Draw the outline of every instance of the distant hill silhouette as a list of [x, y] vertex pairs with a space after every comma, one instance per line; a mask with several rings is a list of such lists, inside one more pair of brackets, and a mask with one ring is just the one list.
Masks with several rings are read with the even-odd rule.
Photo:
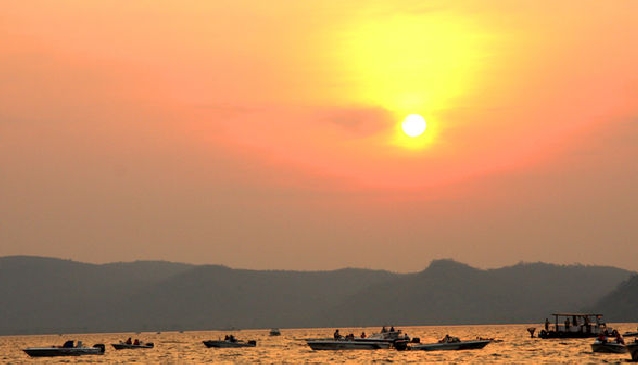
[[[404, 325], [474, 324], [539, 323], [552, 312], [563, 311], [580, 311], [611, 291], [624, 279], [631, 275], [630, 271], [609, 267], [573, 265], [565, 266], [540, 263], [525, 263], [497, 269], [481, 270], [450, 260], [440, 260], [431, 262], [430, 267], [415, 275], [408, 275], [386, 284], [371, 286], [366, 290], [325, 311], [331, 314], [331, 326], [349, 322], [355, 325], [369, 319], [381, 316], [384, 323]], [[608, 321], [624, 321], [622, 317], [614, 318], [605, 316]]]
[[634, 274], [630, 278], [619, 285], [615, 290], [599, 299], [595, 305], [590, 309], [608, 314], [613, 318], [621, 318], [626, 322], [638, 322], [638, 310], [637, 306], [638, 302], [638, 275]]
[[[14, 256], [0, 258], [0, 335], [50, 333], [199, 330], [238, 328], [279, 328], [454, 324], [541, 323], [551, 312], [581, 310], [594, 307], [598, 300], [622, 290], [629, 291], [636, 299], [638, 290], [634, 272], [611, 267], [574, 265], [565, 266], [540, 263], [524, 263], [498, 269], [482, 270], [450, 260], [433, 261], [425, 270], [412, 274], [398, 274], [383, 270], [347, 269], [328, 271], [267, 271], [236, 269], [215, 265], [194, 265], [155, 261], [142, 261], [96, 265], [43, 257]], [[602, 309], [608, 322], [634, 321], [624, 312], [614, 312]]]

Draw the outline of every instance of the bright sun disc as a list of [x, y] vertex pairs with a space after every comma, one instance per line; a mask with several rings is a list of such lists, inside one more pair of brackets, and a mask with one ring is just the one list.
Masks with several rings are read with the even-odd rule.
[[425, 131], [426, 127], [426, 122], [422, 116], [417, 114], [409, 114], [404, 120], [401, 125], [403, 130], [408, 136], [413, 138], [419, 136]]

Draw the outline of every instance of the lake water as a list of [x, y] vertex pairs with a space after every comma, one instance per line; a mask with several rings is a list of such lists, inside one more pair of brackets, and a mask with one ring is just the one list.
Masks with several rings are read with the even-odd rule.
[[[222, 338], [231, 331], [198, 331], [147, 333], [131, 333], [58, 335], [0, 336], [0, 363], [60, 363], [64, 362], [111, 363], [289, 363], [439, 363], [579, 363], [622, 363], [630, 361], [630, 354], [608, 354], [592, 353], [590, 345], [594, 339], [545, 340], [531, 337], [525, 329], [532, 325], [483, 325], [479, 326], [435, 326], [399, 327], [411, 337], [419, 337], [422, 343], [435, 342], [447, 334], [466, 339], [474, 339], [478, 337], [493, 338], [500, 341], [490, 343], [482, 350], [446, 351], [349, 350], [333, 351], [312, 351], [305, 342], [303, 338], [331, 337], [335, 328], [295, 329], [281, 329], [282, 336], [269, 336], [269, 330], [244, 330], [231, 332], [240, 340], [257, 340], [257, 347], [251, 348], [225, 349], [206, 348], [202, 341]], [[86, 345], [101, 343], [107, 344], [106, 354], [75, 357], [41, 358], [31, 358], [20, 349], [28, 347], [59, 345], [69, 339], [80, 340]], [[111, 345], [129, 337], [138, 338], [145, 342], [155, 342], [155, 349], [115, 350]], [[378, 332], [380, 328], [347, 328], [339, 328], [342, 334], [352, 333], [357, 334]], [[620, 332], [635, 331], [638, 324], [610, 324]], [[535, 326], [538, 332], [541, 328], [540, 324]]]

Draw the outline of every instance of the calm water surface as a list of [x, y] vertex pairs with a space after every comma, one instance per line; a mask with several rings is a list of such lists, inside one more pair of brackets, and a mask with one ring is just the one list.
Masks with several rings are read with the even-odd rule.
[[[66, 362], [105, 363], [261, 363], [465, 363], [591, 363], [630, 363], [630, 354], [608, 354], [592, 353], [590, 346], [592, 339], [546, 340], [531, 338], [526, 330], [531, 325], [487, 325], [482, 326], [439, 326], [405, 327], [399, 328], [412, 337], [419, 337], [422, 343], [433, 342], [447, 334], [466, 339], [481, 337], [493, 338], [501, 341], [490, 343], [482, 350], [443, 351], [350, 350], [332, 351], [312, 351], [305, 342], [303, 338], [331, 337], [335, 328], [301, 329], [281, 329], [282, 336], [269, 336], [269, 330], [244, 330], [232, 332], [238, 339], [258, 341], [256, 348], [223, 349], [206, 348], [201, 341], [212, 339], [219, 339], [231, 332], [215, 331], [140, 333], [14, 336], [0, 337], [0, 363], [62, 363]], [[60, 345], [67, 339], [80, 340], [87, 345], [102, 343], [107, 344], [106, 354], [75, 357], [49, 358], [31, 358], [20, 349], [31, 347]], [[155, 343], [155, 349], [115, 350], [109, 345], [130, 337], [139, 338], [143, 341]], [[379, 332], [379, 327], [371, 328], [340, 328], [340, 332], [357, 334]], [[621, 332], [637, 330], [638, 324], [615, 324], [611, 326]]]

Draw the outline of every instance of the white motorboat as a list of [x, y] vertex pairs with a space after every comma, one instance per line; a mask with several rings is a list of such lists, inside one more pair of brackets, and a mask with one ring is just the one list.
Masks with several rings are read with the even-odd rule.
[[333, 339], [327, 338], [329, 339], [307, 339], [306, 342], [313, 350], [369, 350], [388, 349], [392, 346], [392, 342], [382, 340], [368, 339], [355, 339], [347, 338]]

